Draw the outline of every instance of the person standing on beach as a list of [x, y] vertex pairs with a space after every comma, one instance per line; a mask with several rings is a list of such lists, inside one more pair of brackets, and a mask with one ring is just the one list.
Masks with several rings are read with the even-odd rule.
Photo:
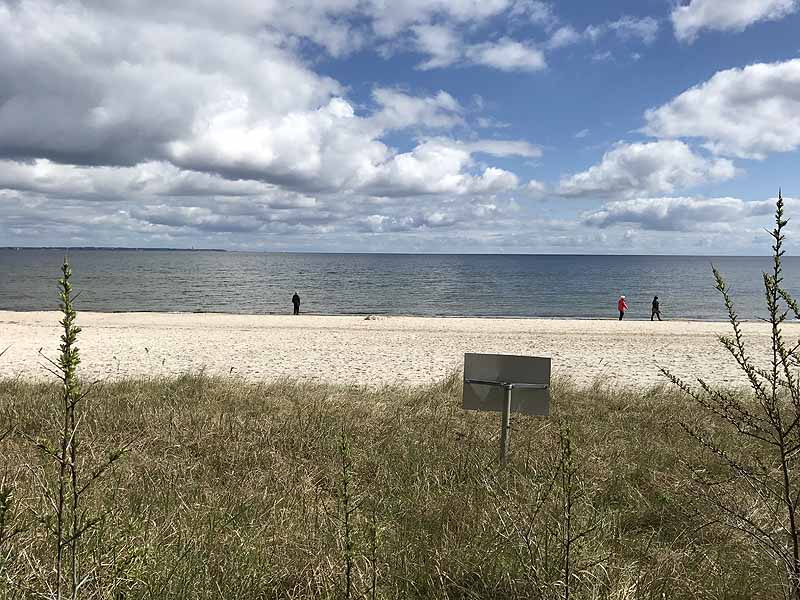
[[625, 295], [621, 295], [618, 301], [619, 320], [621, 321], [623, 319], [625, 311], [627, 310], [628, 306], [625, 299]]
[[293, 308], [293, 315], [299, 315], [300, 299], [300, 298], [297, 292], [295, 292], [292, 298]]
[[652, 322], [656, 316], [660, 322], [662, 321], [660, 313], [660, 304], [658, 298], [658, 296], [654, 296], [652, 303], [651, 320]]

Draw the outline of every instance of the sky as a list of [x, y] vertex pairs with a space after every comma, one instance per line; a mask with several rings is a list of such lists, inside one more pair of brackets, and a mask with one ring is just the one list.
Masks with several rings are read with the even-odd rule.
[[[769, 254], [768, 229], [779, 187], [800, 224], [800, 0], [557, 0], [168, 0], [0, 0], [0, 246], [102, 246], [196, 248], [266, 251], [613, 254]], [[789, 226], [789, 248], [800, 249], [800, 228]]]

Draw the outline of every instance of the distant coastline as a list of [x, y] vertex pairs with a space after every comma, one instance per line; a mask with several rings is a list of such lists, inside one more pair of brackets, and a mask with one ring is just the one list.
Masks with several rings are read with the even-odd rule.
[[94, 246], [0, 246], [0, 250], [20, 251], [25, 250], [46, 250], [51, 251], [55, 250], [66, 251], [76, 250], [83, 251], [136, 251], [147, 252], [151, 251], [188, 252], [228, 252], [228, 250], [215, 248], [180, 248], [158, 247], [116, 247]]

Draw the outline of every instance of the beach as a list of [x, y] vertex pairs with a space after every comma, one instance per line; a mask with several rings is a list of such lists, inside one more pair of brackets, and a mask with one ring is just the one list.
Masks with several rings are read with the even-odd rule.
[[[81, 360], [80, 373], [85, 380], [112, 380], [133, 377], [171, 376], [202, 371], [210, 375], [234, 375], [258, 382], [289, 378], [336, 383], [378, 386], [386, 384], [414, 385], [434, 381], [461, 367], [465, 351], [552, 357], [553, 375], [568, 377], [583, 386], [599, 381], [617, 385], [644, 387], [664, 382], [659, 366], [690, 380], [700, 375], [712, 383], [737, 386], [746, 384], [731, 357], [718, 342], [718, 336], [730, 333], [730, 325], [719, 322], [525, 319], [333, 316], [302, 315], [298, 316], [167, 313], [84, 313], [78, 315]], [[0, 350], [8, 349], [0, 359], [0, 376], [39, 380], [50, 378], [45, 357], [55, 359], [59, 351], [59, 312], [22, 312], [0, 311]], [[761, 322], [749, 322], [742, 325], [749, 347], [764, 359], [769, 346], [769, 325]], [[789, 323], [783, 328], [789, 339], [800, 337], [800, 324]]]

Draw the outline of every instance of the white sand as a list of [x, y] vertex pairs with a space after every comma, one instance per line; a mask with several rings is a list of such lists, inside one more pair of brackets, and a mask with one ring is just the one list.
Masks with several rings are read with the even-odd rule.
[[[657, 370], [661, 365], [684, 377], [703, 376], [715, 383], [744, 384], [732, 360], [717, 341], [717, 335], [729, 333], [728, 324], [678, 321], [655, 322], [643, 321], [391, 317], [365, 320], [363, 316], [259, 316], [216, 314], [122, 313], [79, 313], [78, 322], [84, 330], [78, 339], [82, 358], [81, 375], [91, 379], [177, 374], [205, 369], [208, 374], [233, 374], [256, 380], [272, 379], [283, 376], [362, 384], [403, 383], [411, 384], [436, 380], [462, 364], [464, 352], [488, 352], [552, 357], [554, 372], [568, 375], [583, 384], [598, 379], [628, 385], [646, 385], [663, 381]], [[39, 349], [52, 359], [58, 354], [58, 312], [0, 312], [0, 351], [9, 348], [0, 359], [0, 377], [48, 378]], [[764, 354], [769, 346], [769, 326], [764, 323], [746, 323], [743, 327], [754, 350]], [[800, 337], [800, 324], [786, 324], [785, 331], [792, 338]]]

